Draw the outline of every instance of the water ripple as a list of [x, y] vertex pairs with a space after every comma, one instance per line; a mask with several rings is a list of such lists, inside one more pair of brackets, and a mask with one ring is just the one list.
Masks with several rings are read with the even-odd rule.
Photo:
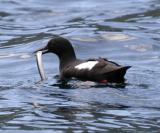
[[[153, 0], [146, 0], [130, 1], [126, 0], [116, 1], [110, 0], [94, 1], [88, 0], [68, 1], [34, 0], [21, 1], [19, 0], [1, 0], [0, 3], [0, 92], [0, 130], [4, 132], [20, 132], [24, 133], [29, 130], [34, 132], [128, 132], [157, 132], [160, 127], [159, 115], [160, 107], [159, 101], [160, 89], [159, 73], [160, 62], [159, 45], [160, 41], [159, 36], [160, 31], [159, 24], [159, 9], [160, 5], [159, 1]], [[72, 41], [74, 48], [79, 58], [104, 57], [125, 65], [131, 65], [132, 67], [126, 74], [126, 80], [125, 84], [110, 84], [106, 85], [89, 82], [84, 82], [77, 80], [73, 80], [64, 85], [58, 82], [58, 58], [53, 54], [44, 55], [44, 63], [45, 69], [48, 79], [44, 82], [38, 82], [40, 79], [37, 68], [33, 51], [45, 45], [49, 39], [58, 35], [62, 35]]]

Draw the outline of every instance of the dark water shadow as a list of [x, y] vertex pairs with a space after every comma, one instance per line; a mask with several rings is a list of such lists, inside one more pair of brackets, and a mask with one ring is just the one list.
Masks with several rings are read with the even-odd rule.
[[110, 87], [108, 88], [121, 89], [125, 89], [126, 85], [127, 85], [129, 84], [124, 82], [122, 83], [101, 83], [89, 81], [83, 81], [76, 79], [72, 79], [68, 81], [61, 81], [59, 80], [59, 76], [57, 75], [53, 77], [56, 79], [56, 83], [50, 85], [48, 86], [58, 87], [60, 89], [79, 89], [77, 88], [84, 89], [99, 88], [106, 88]]

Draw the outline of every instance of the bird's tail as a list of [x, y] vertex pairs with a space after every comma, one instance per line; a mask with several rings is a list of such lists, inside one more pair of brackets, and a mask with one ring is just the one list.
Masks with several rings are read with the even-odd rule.
[[106, 73], [106, 77], [108, 82], [114, 82], [118, 83], [119, 82], [124, 82], [125, 80], [124, 75], [125, 77], [126, 71], [132, 66], [125, 66], [123, 67], [122, 67], [113, 71], [112, 71], [108, 73]]

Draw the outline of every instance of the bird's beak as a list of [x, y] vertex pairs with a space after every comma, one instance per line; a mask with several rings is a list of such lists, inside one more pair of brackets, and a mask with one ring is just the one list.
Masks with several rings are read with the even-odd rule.
[[36, 54], [39, 50], [40, 52], [41, 50], [42, 54], [45, 54], [49, 52], [48, 48], [47, 47], [47, 46], [44, 47], [39, 49], [33, 52]]
[[44, 69], [42, 57], [42, 54], [48, 53], [49, 52], [47, 47], [45, 47], [40, 49], [39, 49], [34, 52], [36, 55], [36, 60], [38, 69], [41, 79], [42, 80], [43, 80], [47, 79], [45, 74]]

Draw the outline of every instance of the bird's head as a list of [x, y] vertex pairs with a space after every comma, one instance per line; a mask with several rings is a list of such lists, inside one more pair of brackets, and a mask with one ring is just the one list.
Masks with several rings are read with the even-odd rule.
[[57, 37], [52, 39], [47, 43], [47, 44], [46, 46], [35, 51], [35, 53], [39, 51], [42, 51], [42, 54], [51, 53], [53, 53], [59, 56], [60, 57], [63, 55], [69, 53], [67, 54], [71, 54], [73, 53], [74, 55], [74, 50], [71, 44], [67, 39], [61, 37]]

